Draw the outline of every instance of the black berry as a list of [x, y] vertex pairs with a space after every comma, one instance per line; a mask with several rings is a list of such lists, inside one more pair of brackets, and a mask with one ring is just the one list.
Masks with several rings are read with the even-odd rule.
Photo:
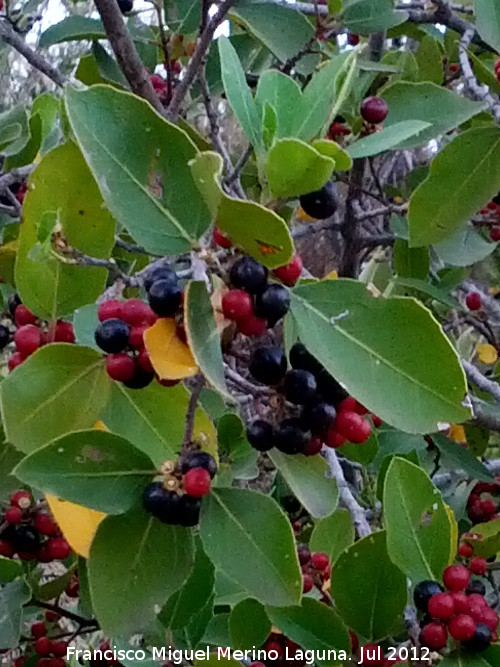
[[248, 291], [249, 293], [256, 294], [261, 292], [266, 288], [267, 282], [267, 269], [262, 265], [249, 256], [244, 256], [235, 262], [232, 267], [230, 273], [230, 279], [233, 286]]
[[311, 437], [310, 431], [304, 430], [303, 425], [299, 419], [294, 418], [290, 418], [282, 421], [275, 431], [275, 446], [282, 452], [286, 454], [296, 454], [303, 451], [307, 445]]
[[118, 353], [124, 350], [128, 343], [130, 332], [129, 326], [121, 320], [115, 319], [109, 319], [99, 324], [95, 332], [95, 340], [98, 346], [104, 351], [108, 353]]
[[183, 456], [180, 462], [180, 468], [183, 475], [191, 469], [200, 467], [203, 468], [209, 472], [212, 479], [214, 478], [217, 472], [217, 465], [213, 456], [207, 452], [201, 451], [194, 452], [191, 452]]
[[423, 612], [427, 611], [428, 602], [432, 596], [442, 592], [444, 590], [438, 582], [434, 581], [421, 581], [415, 588], [413, 597], [416, 608]]
[[473, 638], [463, 643], [463, 645], [468, 651], [475, 652], [482, 652], [488, 649], [491, 643], [492, 637], [492, 631], [490, 627], [479, 622], [476, 626], [476, 631]]
[[173, 270], [169, 268], [164, 266], [160, 266], [153, 269], [149, 271], [144, 279], [144, 286], [147, 292], [154, 283], [161, 280], [165, 280], [169, 282], [174, 285], [178, 285], [178, 278], [176, 274]]
[[155, 376], [153, 372], [146, 371], [138, 365], [136, 365], [136, 369], [133, 377], [129, 381], [122, 383], [130, 389], [141, 389], [147, 386], [151, 383]]
[[316, 377], [319, 392], [325, 401], [334, 405], [336, 405], [349, 396], [348, 393], [337, 380], [330, 375], [324, 368]]
[[117, 0], [118, 4], [119, 7], [122, 14], [126, 14], [133, 10], [133, 0]]
[[173, 505], [171, 492], [166, 489], [161, 482], [153, 482], [144, 489], [142, 497], [144, 509], [149, 513], [165, 523], [171, 523], [174, 517], [173, 512], [174, 508]]
[[303, 210], [310, 216], [317, 219], [326, 219], [334, 214], [338, 207], [338, 197], [337, 188], [334, 182], [330, 181], [324, 187], [319, 190], [300, 196], [300, 204]]
[[148, 292], [149, 303], [153, 311], [160, 317], [171, 317], [175, 315], [180, 308], [182, 297], [182, 291], [178, 283], [174, 283], [167, 279], [163, 279], [154, 282], [151, 286]]
[[248, 441], [252, 446], [255, 449], [262, 452], [270, 450], [274, 445], [274, 431], [273, 427], [269, 422], [262, 420], [256, 420], [247, 427], [246, 436]]
[[309, 371], [298, 369], [294, 369], [286, 373], [285, 380], [285, 395], [288, 401], [292, 403], [302, 405], [307, 403], [316, 397], [317, 387], [316, 377]]
[[295, 343], [290, 350], [289, 357], [292, 368], [297, 369], [307, 370], [315, 375], [322, 370], [322, 366], [313, 355], [308, 352], [305, 346], [301, 343]]
[[39, 533], [28, 525], [18, 525], [13, 527], [12, 535], [10, 540], [17, 552], [32, 552], [38, 549], [40, 542], [40, 537]]
[[7, 302], [9, 311], [12, 317], [14, 317], [15, 311], [17, 307], [18, 306], [22, 304], [22, 302], [17, 292], [9, 296]]
[[332, 425], [334, 423], [337, 414], [334, 406], [324, 402], [321, 402], [314, 405], [311, 405], [305, 408], [303, 416], [304, 422], [310, 431], [315, 435], [324, 435]]
[[280, 347], [269, 346], [257, 348], [254, 353], [249, 368], [251, 375], [260, 382], [266, 385], [274, 385], [279, 383], [285, 375], [287, 368], [287, 362], [286, 357], [283, 351]]
[[269, 325], [273, 325], [287, 313], [290, 307], [290, 294], [288, 289], [281, 285], [275, 284], [271, 284], [260, 294], [256, 297], [256, 314], [268, 321]]
[[185, 495], [180, 498], [178, 506], [178, 523], [183, 526], [190, 527], [197, 525], [199, 522], [199, 518], [201, 506], [201, 499], [188, 496], [189, 495]]
[[8, 328], [2, 325], [0, 325], [0, 350], [5, 348], [8, 343], [10, 339], [10, 334]]
[[302, 508], [299, 500], [295, 496], [291, 495], [283, 496], [280, 501], [283, 508], [288, 514], [297, 514]]
[[476, 580], [471, 580], [465, 591], [467, 595], [478, 594], [484, 596], [486, 593], [486, 589], [485, 585], [481, 580], [475, 579]]

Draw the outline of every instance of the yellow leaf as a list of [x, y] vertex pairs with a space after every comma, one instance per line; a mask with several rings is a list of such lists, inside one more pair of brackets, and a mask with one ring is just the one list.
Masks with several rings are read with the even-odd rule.
[[498, 353], [495, 347], [489, 344], [482, 344], [476, 346], [476, 351], [480, 362], [486, 364], [495, 364], [498, 359]]
[[100, 420], [99, 420], [95, 422], [94, 427], [95, 430], [106, 431], [108, 431], [109, 430], [104, 423]]
[[452, 440], [461, 443], [466, 443], [466, 435], [463, 426], [459, 425], [452, 425], [449, 430], [448, 437]]
[[325, 276], [325, 279], [329, 280], [338, 279], [338, 274], [337, 270], [334, 270], [330, 272]]
[[83, 557], [88, 558], [92, 541], [99, 525], [106, 516], [104, 513], [60, 499], [50, 494], [46, 494], [46, 499], [53, 516], [57, 523], [63, 535], [70, 545], [74, 552]]
[[488, 291], [490, 295], [495, 296], [499, 294], [500, 292], [500, 288], [498, 287], [490, 287]]
[[454, 561], [456, 556], [458, 539], [458, 525], [453, 512], [450, 506], [445, 503], [443, 503], [450, 525], [451, 530], [450, 533], [450, 551], [449, 564], [452, 564]]
[[160, 379], [175, 380], [194, 376], [198, 370], [196, 363], [188, 346], [177, 337], [175, 320], [170, 318], [161, 318], [144, 333], [145, 346], [149, 354], [152, 365]]
[[303, 208], [299, 206], [297, 210], [297, 218], [300, 220], [304, 222], [312, 222], [316, 221], [316, 219], [310, 216], [305, 212]]

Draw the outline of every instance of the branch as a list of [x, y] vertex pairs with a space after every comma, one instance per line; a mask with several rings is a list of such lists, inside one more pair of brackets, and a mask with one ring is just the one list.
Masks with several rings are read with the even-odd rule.
[[118, 63], [130, 86], [132, 91], [149, 102], [160, 114], [164, 115], [164, 108], [152, 85], [149, 74], [141, 61], [134, 43], [127, 29], [116, 0], [96, 0], [96, 5], [102, 20], [108, 38]]
[[194, 424], [195, 422], [196, 410], [199, 399], [204, 383], [203, 377], [199, 375], [194, 379], [186, 416], [186, 422], [184, 439], [183, 444], [183, 448], [190, 444], [193, 438]]
[[329, 465], [331, 476], [336, 479], [338, 486], [340, 499], [342, 503], [350, 513], [358, 535], [361, 539], [371, 534], [371, 528], [366, 518], [365, 511], [358, 503], [351, 492], [345, 479], [343, 471], [336, 453], [334, 449], [323, 446], [321, 453]]
[[500, 386], [498, 383], [488, 379], [471, 363], [464, 360], [462, 362], [462, 366], [470, 382], [476, 385], [480, 389], [488, 393], [500, 404]]
[[92, 619], [87, 619], [77, 614], [67, 610], [61, 607], [57, 604], [52, 604], [36, 600], [32, 600], [30, 604], [45, 610], [52, 611], [67, 619], [76, 623], [82, 627], [98, 629], [98, 624], [96, 620]]
[[326, 220], [308, 224], [301, 225], [294, 228], [291, 233], [291, 237], [295, 239], [328, 230], [340, 231], [342, 227], [342, 224], [336, 220]]
[[25, 42], [7, 21], [2, 20], [0, 23], [0, 38], [21, 54], [33, 67], [52, 80], [57, 86], [62, 87], [70, 80], [46, 61], [43, 57], [28, 46]]
[[[36, 165], [32, 164], [12, 170], [5, 174], [0, 176], [0, 194], [7, 190], [11, 186], [17, 184], [20, 180], [24, 180], [34, 169]], [[0, 29], [2, 24], [0, 23]]]
[[182, 79], [176, 87], [171, 101], [167, 110], [167, 116], [171, 121], [175, 122], [179, 114], [181, 105], [188, 91], [204, 64], [205, 58], [217, 28], [224, 19], [234, 0], [224, 0], [220, 5], [218, 9], [208, 22], [203, 32], [198, 38], [195, 50]]

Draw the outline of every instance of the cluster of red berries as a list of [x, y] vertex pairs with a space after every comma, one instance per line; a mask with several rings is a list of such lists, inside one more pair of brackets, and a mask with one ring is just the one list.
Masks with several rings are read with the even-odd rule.
[[60, 320], [51, 325], [37, 318], [21, 301], [17, 293], [9, 296], [8, 303], [9, 314], [15, 329], [12, 337], [10, 328], [4, 325], [0, 325], [0, 349], [4, 348], [13, 339], [15, 350], [8, 360], [8, 369], [12, 371], [42, 346], [53, 342], [74, 343], [75, 337], [72, 323]]
[[60, 639], [57, 636], [49, 637], [60, 631], [59, 623], [60, 617], [58, 613], [49, 610], [45, 612], [45, 621], [39, 621], [32, 624], [30, 629], [31, 639], [27, 645], [25, 653], [14, 661], [11, 667], [23, 667], [27, 661], [35, 657], [37, 661], [33, 660], [35, 667], [65, 667], [66, 663], [64, 659], [67, 653], [68, 643]]
[[[232, 288], [225, 293], [222, 299], [222, 311], [225, 318], [234, 322], [239, 332], [247, 336], [261, 336], [268, 328], [272, 328], [288, 311], [290, 306], [290, 295], [286, 287], [277, 283], [268, 283], [268, 271], [264, 266], [249, 256], [243, 256], [235, 261], [231, 268], [229, 277]], [[294, 285], [298, 280], [302, 271], [302, 261], [299, 255], [295, 255], [289, 264], [275, 270], [273, 275], [288, 285]], [[219, 234], [214, 232], [214, 238], [220, 241]]]
[[143, 505], [146, 511], [164, 523], [172, 525], [193, 526], [198, 524], [201, 505], [201, 499], [210, 492], [212, 480], [217, 472], [217, 466], [213, 457], [205, 451], [194, 451], [183, 454], [177, 462], [167, 461], [161, 467], [161, 480], [155, 481], [148, 485], [143, 492]]
[[297, 550], [298, 557], [302, 572], [303, 588], [304, 595], [309, 592], [315, 587], [321, 592], [325, 583], [329, 580], [331, 571], [330, 562], [328, 555], [322, 552], [318, 552], [312, 553], [307, 545], [300, 545]]
[[497, 518], [498, 502], [493, 499], [500, 495], [500, 484], [497, 482], [478, 482], [471, 491], [467, 501], [467, 510], [468, 516], [472, 523], [483, 523]]
[[[484, 651], [493, 643], [498, 641], [497, 633], [499, 617], [495, 610], [490, 607], [486, 601], [484, 584], [479, 580], [471, 581], [469, 570], [463, 565], [451, 565], [443, 571], [443, 582], [448, 591], [447, 593], [437, 581], [425, 581], [418, 584], [414, 592], [414, 602], [418, 610], [424, 614], [420, 639], [422, 645], [437, 651], [442, 649], [447, 645], [449, 636], [462, 645], [464, 649], [474, 652]], [[483, 571], [483, 565], [478, 563], [474, 569]]]
[[282, 419], [277, 426], [261, 419], [252, 422], [247, 428], [247, 438], [251, 445], [259, 451], [267, 451], [274, 447], [287, 454], [297, 454], [314, 455], [320, 452], [323, 444], [332, 447], [340, 447], [348, 442], [356, 444], [364, 443], [371, 435], [372, 425], [381, 426], [381, 419], [372, 415], [372, 423], [366, 418], [367, 410], [352, 397], [348, 395], [344, 389], [308, 351], [302, 343], [296, 343], [291, 348], [289, 357], [292, 369], [287, 371], [287, 359], [281, 347], [269, 346], [257, 348], [253, 353], [250, 365], [250, 372], [257, 381], [270, 386], [276, 386], [277, 390], [283, 393], [287, 402], [296, 406], [302, 406], [300, 417], [293, 417]]
[[484, 222], [489, 226], [489, 235], [492, 242], [500, 242], [500, 195], [496, 195], [488, 204], [485, 208], [481, 209], [480, 214], [488, 219]]
[[5, 526], [0, 535], [0, 555], [7, 558], [13, 558], [16, 554], [21, 560], [28, 561], [36, 560], [42, 563], [47, 563], [57, 560], [64, 560], [70, 556], [71, 549], [68, 543], [62, 536], [56, 523], [51, 516], [35, 504], [30, 493], [25, 490], [18, 490], [11, 495], [10, 506], [6, 509], [3, 517]]

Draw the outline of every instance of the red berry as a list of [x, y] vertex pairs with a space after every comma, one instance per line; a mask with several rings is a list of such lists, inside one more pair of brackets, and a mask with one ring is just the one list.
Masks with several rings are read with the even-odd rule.
[[351, 652], [352, 654], [356, 654], [359, 648], [359, 641], [358, 637], [355, 632], [349, 629], [348, 632], [350, 638], [351, 646]]
[[352, 46], [356, 46], [359, 44], [360, 40], [360, 34], [350, 33], [348, 35], [348, 44]]
[[484, 499], [479, 502], [480, 507], [484, 515], [490, 515], [490, 516], [496, 513], [497, 509], [497, 508], [493, 500], [489, 499]]
[[329, 558], [327, 554], [322, 552], [318, 552], [311, 555], [311, 562], [313, 567], [318, 570], [323, 571], [328, 567], [329, 563]]
[[384, 99], [377, 97], [369, 97], [364, 99], [361, 106], [361, 117], [367, 122], [373, 124], [378, 124], [383, 122], [386, 118], [388, 114], [388, 104]]
[[50, 553], [49, 552], [48, 548], [47, 543], [44, 543], [38, 550], [37, 554], [37, 558], [40, 563], [49, 563], [53, 560]]
[[31, 632], [32, 636], [36, 639], [43, 637], [47, 635], [47, 628], [44, 622], [37, 622], [32, 624], [31, 628]]
[[26, 357], [19, 352], [17, 351], [12, 354], [8, 361], [8, 367], [10, 372], [11, 372], [18, 366], [22, 364]]
[[229, 238], [223, 234], [223, 233], [218, 227], [214, 227], [213, 234], [213, 239], [216, 245], [225, 249], [231, 248], [233, 244]]
[[364, 442], [371, 436], [371, 425], [368, 420], [355, 412], [345, 411], [341, 411], [337, 416], [334, 426], [335, 430], [345, 437], [349, 442], [359, 444]]
[[46, 621], [50, 622], [54, 622], [59, 620], [60, 619], [60, 615], [56, 612], [50, 610], [46, 610], [45, 615]]
[[19, 490], [10, 495], [10, 505], [17, 507], [24, 510], [29, 508], [32, 503], [32, 497], [29, 491], [23, 490]]
[[150, 373], [154, 373], [154, 368], [151, 362], [149, 354], [146, 349], [142, 349], [139, 354], [137, 358], [137, 363], [145, 372]]
[[303, 577], [303, 585], [302, 592], [305, 594], [311, 591], [314, 585], [314, 581], [311, 575], [307, 574], [306, 573]]
[[50, 654], [51, 646], [51, 641], [48, 637], [44, 636], [37, 639], [34, 644], [34, 649], [37, 655], [42, 656], [47, 656]]
[[326, 443], [328, 447], [337, 448], [341, 447], [348, 441], [345, 437], [332, 428], [331, 427], [328, 431], [326, 439]]
[[450, 593], [454, 601], [455, 609], [455, 613], [460, 614], [467, 614], [469, 610], [469, 598], [464, 592], [455, 591]]
[[149, 329], [149, 324], [140, 324], [142, 325], [132, 327], [130, 332], [129, 341], [130, 346], [136, 349], [140, 350], [144, 348], [144, 333]]
[[483, 614], [486, 607], [487, 606], [485, 601], [481, 602], [473, 601], [469, 601], [469, 609], [468, 613], [476, 622], [480, 622], [483, 617]]
[[5, 513], [5, 519], [7, 523], [15, 525], [20, 524], [22, 520], [23, 515], [23, 511], [18, 507], [9, 507]]
[[64, 641], [52, 641], [51, 647], [53, 655], [61, 657], [65, 657], [67, 652], [68, 643]]
[[129, 382], [134, 376], [136, 369], [136, 363], [131, 357], [124, 353], [118, 353], [116, 354], [111, 354], [106, 357], [106, 369], [109, 376], [113, 379], [120, 382]]
[[438, 593], [430, 598], [428, 605], [428, 612], [431, 617], [441, 620], [447, 620], [452, 616], [455, 610], [454, 599], [449, 593]]
[[23, 666], [26, 662], [28, 660], [28, 656], [24, 655], [17, 657], [13, 664], [13, 667], [23, 667]]
[[282, 660], [284, 656], [284, 651], [282, 646], [279, 641], [274, 640], [272, 641], [267, 641], [265, 649], [267, 654], [272, 652], [276, 652], [277, 656], [277, 660]]
[[19, 352], [23, 355], [28, 356], [37, 350], [41, 344], [41, 332], [34, 324], [28, 324], [20, 327], [14, 334], [14, 341], [18, 352]]
[[66, 667], [66, 664], [64, 660], [60, 657], [51, 657], [49, 661], [48, 667]]
[[267, 321], [252, 314], [247, 318], [238, 322], [238, 328], [241, 333], [246, 336], [251, 337], [257, 337], [263, 335], [266, 330], [267, 326]]
[[450, 72], [452, 73], [456, 73], [459, 71], [460, 67], [458, 63], [451, 63], [449, 67]]
[[41, 658], [36, 661], [36, 667], [49, 667], [50, 659], [48, 658]]
[[53, 560], [64, 560], [69, 557], [71, 553], [71, 549], [68, 543], [65, 538], [59, 537], [49, 539], [47, 547], [50, 555]]
[[474, 551], [472, 545], [468, 544], [470, 543], [465, 543], [460, 544], [460, 546], [458, 550], [458, 554], [463, 558], [469, 558], [473, 555]]
[[468, 596], [468, 602], [469, 606], [474, 605], [476, 605], [480, 607], [484, 607], [487, 606], [487, 603], [483, 595], [482, 595], [478, 593], [473, 593]]
[[241, 321], [254, 315], [254, 306], [252, 296], [246, 291], [238, 289], [234, 289], [227, 292], [222, 299], [222, 310], [225, 317], [230, 320]]
[[487, 571], [487, 561], [483, 558], [477, 557], [473, 558], [469, 565], [469, 569], [471, 573], [481, 576], [485, 575]]
[[322, 445], [321, 438], [313, 436], [302, 453], [307, 456], [312, 456], [317, 454], [321, 451]]
[[494, 65], [494, 68], [495, 72], [499, 71], [500, 69], [500, 60], [497, 60]]
[[382, 426], [382, 419], [378, 416], [374, 414], [371, 414], [371, 419], [374, 426], [374, 427], [379, 428]]
[[476, 622], [469, 615], [463, 614], [459, 614], [450, 620], [448, 627], [451, 636], [457, 641], [463, 642], [473, 638], [476, 630]]
[[184, 488], [187, 494], [192, 497], [201, 498], [210, 492], [211, 484], [211, 476], [208, 470], [201, 467], [189, 469], [184, 478]]
[[11, 558], [13, 557], [15, 552], [13, 547], [12, 546], [8, 541], [4, 540], [0, 540], [0, 556], [2, 556], [6, 558]]
[[499, 226], [495, 226], [490, 229], [490, 237], [491, 241], [496, 242], [500, 241], [500, 228]]
[[470, 579], [470, 574], [466, 567], [462, 565], [451, 565], [444, 570], [443, 577], [443, 582], [448, 589], [452, 591], [463, 591], [468, 586]]
[[300, 565], [305, 565], [310, 562], [311, 558], [311, 553], [309, 547], [306, 545], [301, 545], [297, 548], [297, 552]]
[[344, 411], [357, 412], [357, 406], [358, 404], [356, 400], [353, 396], [349, 396], [344, 399], [338, 404], [337, 409], [338, 412]]
[[482, 300], [480, 294], [476, 292], [469, 292], [466, 297], [466, 305], [468, 309], [472, 311], [479, 310], [482, 305]]
[[439, 650], [445, 646], [447, 642], [447, 629], [442, 623], [436, 622], [432, 622], [423, 627], [420, 637], [421, 644], [433, 650]]
[[122, 310], [123, 302], [115, 299], [111, 299], [100, 304], [98, 310], [98, 318], [100, 322], [110, 319], [121, 319], [122, 315]]
[[15, 313], [15, 317], [14, 315], [15, 322], [18, 327], [29, 324], [35, 324], [37, 318], [27, 307], [22, 304], [17, 306]]
[[77, 576], [73, 576], [67, 586], [65, 590], [66, 595], [71, 598], [77, 598], [79, 595], [80, 586], [79, 585], [79, 580]]
[[56, 323], [54, 335], [54, 342], [73, 343], [75, 342], [75, 337], [73, 325], [72, 323], [60, 320]]
[[34, 526], [37, 531], [42, 535], [53, 536], [57, 535], [58, 531], [58, 527], [56, 523], [51, 516], [45, 513], [40, 512], [36, 514], [34, 521]]
[[382, 649], [378, 645], [374, 644], [366, 644], [363, 648], [364, 657], [362, 665], [369, 667], [379, 667], [383, 666], [384, 662], [384, 657]]
[[284, 283], [291, 286], [295, 285], [299, 279], [301, 275], [303, 267], [303, 263], [300, 255], [295, 254], [289, 264], [280, 267], [274, 270], [273, 272], [276, 277]]
[[147, 304], [139, 299], [129, 299], [122, 304], [122, 319], [131, 326], [137, 326], [146, 322], [150, 316], [150, 309]]
[[498, 627], [499, 617], [496, 611], [489, 607], [485, 607], [482, 612], [480, 622], [488, 626], [493, 631], [491, 632], [496, 632]]

